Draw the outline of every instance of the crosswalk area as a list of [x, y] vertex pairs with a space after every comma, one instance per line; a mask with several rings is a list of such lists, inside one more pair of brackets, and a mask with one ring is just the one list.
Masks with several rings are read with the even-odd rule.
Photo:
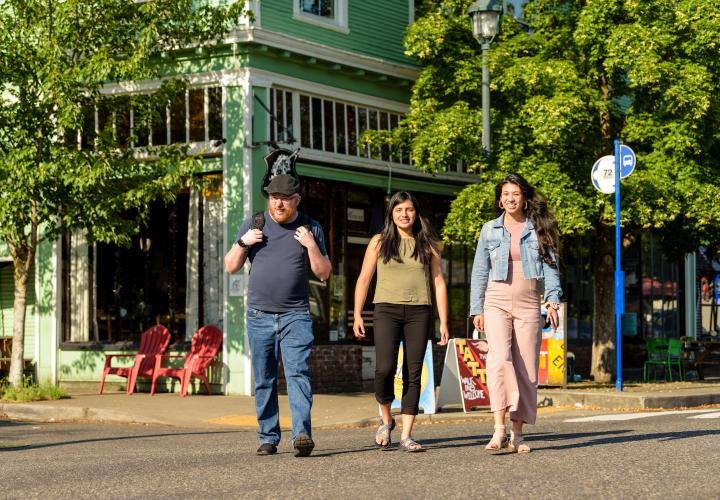
[[720, 412], [717, 408], [715, 409], [679, 410], [644, 412], [597, 415], [586, 417], [573, 418], [564, 420], [564, 422], [572, 423], [587, 422], [602, 422], [625, 421], [656, 417], [661, 417], [671, 415], [688, 415], [687, 419], [720, 419]]

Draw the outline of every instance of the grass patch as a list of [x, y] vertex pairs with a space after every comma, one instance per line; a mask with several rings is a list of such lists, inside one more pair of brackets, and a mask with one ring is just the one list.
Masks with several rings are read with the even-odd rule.
[[21, 387], [13, 387], [6, 379], [0, 380], [0, 400], [5, 401], [24, 402], [46, 400], [56, 400], [70, 397], [66, 391], [48, 382], [40, 384], [31, 383], [30, 378], [25, 378]]

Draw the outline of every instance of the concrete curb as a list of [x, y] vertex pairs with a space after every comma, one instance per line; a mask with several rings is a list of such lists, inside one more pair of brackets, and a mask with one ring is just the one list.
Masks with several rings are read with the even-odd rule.
[[[185, 427], [191, 425], [186, 423], [180, 424], [163, 421], [114, 410], [83, 407], [75, 407], [56, 405], [37, 405], [29, 403], [0, 403], [0, 414], [8, 418], [31, 422], [87, 422], [161, 425]], [[471, 413], [451, 412], [428, 414], [419, 414], [416, 419], [416, 424], [423, 425], [465, 420], [476, 421], [492, 421], [492, 416], [486, 411], [475, 411]], [[319, 429], [344, 428], [357, 428], [377, 426], [379, 417], [365, 418], [324, 424], [313, 426]], [[206, 420], [197, 425], [212, 426]], [[231, 427], [248, 428], [255, 428], [255, 426], [236, 426]]]
[[693, 407], [716, 404], [720, 404], [720, 392], [712, 392], [697, 394], [651, 394], [643, 393], [639, 394], [627, 393], [614, 394], [591, 391], [541, 391], [538, 392], [539, 406], [585, 406], [612, 410], [635, 409], [663, 409], [685, 407]]
[[63, 406], [38, 405], [17, 403], [0, 404], [0, 413], [12, 419], [35, 422], [80, 421], [87, 421], [142, 424], [167, 425], [171, 424], [150, 418], [134, 416], [123, 412], [112, 410]]

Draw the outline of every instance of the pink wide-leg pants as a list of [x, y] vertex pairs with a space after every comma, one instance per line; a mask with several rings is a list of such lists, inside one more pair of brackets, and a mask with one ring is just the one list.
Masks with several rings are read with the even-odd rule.
[[531, 424], [535, 423], [537, 411], [537, 395], [538, 363], [541, 340], [539, 288], [537, 279], [524, 279], [521, 262], [513, 262], [508, 271], [509, 278], [505, 281], [489, 281], [484, 304], [484, 325], [489, 348], [486, 366], [487, 382], [492, 412], [509, 409], [511, 419]]

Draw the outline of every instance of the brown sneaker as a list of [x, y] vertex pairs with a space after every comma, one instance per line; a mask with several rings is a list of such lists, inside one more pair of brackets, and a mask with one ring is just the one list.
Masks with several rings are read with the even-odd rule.
[[313, 440], [305, 433], [299, 433], [293, 442], [293, 446], [295, 450], [294, 457], [305, 457], [309, 456], [314, 448], [315, 444]]
[[258, 449], [257, 448], [256, 454], [260, 456], [266, 456], [276, 454], [277, 450], [277, 446], [271, 443], [262, 443]]

